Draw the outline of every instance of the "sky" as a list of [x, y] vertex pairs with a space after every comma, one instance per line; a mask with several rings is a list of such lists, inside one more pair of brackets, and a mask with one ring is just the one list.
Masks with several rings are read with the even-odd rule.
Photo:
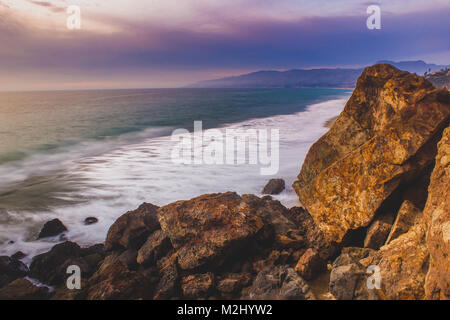
[[[424, 60], [431, 63], [450, 64], [450, 0], [388, 0], [384, 1], [330, 0], [95, 0], [0, 0], [0, 91], [17, 90], [177, 87], [198, 81], [262, 70], [284, 70], [296, 68], [333, 67], [357, 67], [370, 65], [379, 60]], [[368, 5], [379, 5], [381, 9], [381, 30], [369, 30], [366, 25]], [[81, 11], [81, 28], [73, 31], [67, 28], [67, 7], [77, 5]]]

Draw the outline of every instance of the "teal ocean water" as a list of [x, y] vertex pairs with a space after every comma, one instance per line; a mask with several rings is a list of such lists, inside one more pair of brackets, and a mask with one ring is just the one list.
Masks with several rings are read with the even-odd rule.
[[[109, 227], [117, 217], [145, 201], [163, 205], [175, 200], [188, 199], [204, 193], [231, 191], [258, 194], [270, 176], [262, 176], [255, 165], [175, 165], [169, 156], [174, 145], [170, 138], [172, 131], [179, 128], [193, 129], [194, 120], [202, 120], [203, 128], [280, 129], [280, 172], [275, 176], [284, 178], [289, 186], [293, 182], [309, 146], [327, 130], [322, 123], [340, 113], [351, 91], [338, 89], [137, 89], [121, 90], [0, 93], [0, 254], [11, 254], [20, 249], [31, 256], [46, 250], [60, 240], [56, 238], [35, 241], [36, 236], [44, 221], [57, 217], [69, 228], [66, 238], [86, 245], [103, 241]], [[295, 192], [290, 187], [277, 198], [288, 206], [295, 205]], [[100, 219], [96, 225], [84, 226], [83, 219], [92, 215]]]

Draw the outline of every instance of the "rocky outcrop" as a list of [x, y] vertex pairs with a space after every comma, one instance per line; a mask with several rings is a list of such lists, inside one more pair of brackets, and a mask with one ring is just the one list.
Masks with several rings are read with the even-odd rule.
[[436, 159], [436, 164], [432, 174], [429, 189], [429, 195], [424, 212], [424, 218], [426, 222], [426, 241], [430, 255], [429, 268], [426, 279], [425, 293], [425, 297], [429, 299], [450, 299], [450, 199], [450, 127], [444, 131], [442, 139], [438, 145], [438, 153]]
[[33, 284], [27, 279], [17, 279], [6, 286], [0, 289], [0, 300], [45, 300], [49, 298], [50, 292], [48, 288], [44, 286], [37, 286]]
[[302, 203], [308, 210], [326, 237], [330, 241], [340, 242], [349, 231], [368, 226], [375, 216], [383, 209], [383, 205], [405, 186], [416, 178], [428, 167], [433, 165], [436, 144], [444, 128], [448, 122], [450, 111], [450, 96], [447, 90], [436, 89], [426, 80], [416, 75], [400, 71], [389, 65], [377, 65], [365, 69], [358, 81], [352, 96], [331, 129], [311, 147], [306, 157], [297, 181], [293, 185]]
[[29, 271], [28, 267], [20, 261], [15, 258], [6, 256], [0, 256], [0, 288], [17, 279], [23, 277], [27, 275]]

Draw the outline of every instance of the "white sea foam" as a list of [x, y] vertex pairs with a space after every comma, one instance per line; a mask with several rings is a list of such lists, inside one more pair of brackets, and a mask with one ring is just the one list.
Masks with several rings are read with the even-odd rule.
[[[14, 223], [0, 224], [0, 255], [10, 255], [20, 250], [27, 254], [26, 262], [35, 255], [46, 251], [59, 241], [59, 237], [32, 241], [41, 225], [49, 219], [58, 218], [70, 229], [64, 236], [68, 239], [86, 246], [104, 241], [108, 228], [121, 214], [136, 207], [144, 201], [160, 205], [164, 205], [177, 200], [188, 199], [206, 193], [234, 191], [240, 194], [251, 193], [258, 195], [265, 184], [270, 177], [260, 175], [259, 167], [254, 165], [190, 165], [174, 164], [171, 159], [171, 149], [174, 143], [169, 136], [147, 138], [130, 144], [119, 144], [111, 151], [101, 153], [93, 152], [72, 151], [46, 160], [36, 158], [29, 160], [29, 164], [18, 170], [1, 169], [10, 182], [28, 177], [33, 171], [40, 170], [44, 171], [62, 166], [78, 184], [75, 190], [59, 192], [58, 198], [73, 201], [77, 204], [65, 206], [56, 206], [43, 213], [36, 214], [10, 211], [6, 219]], [[276, 176], [286, 180], [287, 190], [275, 197], [288, 207], [297, 205], [297, 197], [290, 184], [295, 180], [309, 147], [329, 129], [323, 127], [324, 122], [340, 113], [347, 99], [338, 99], [311, 105], [304, 111], [294, 114], [254, 119], [228, 125], [221, 128], [245, 129], [252, 128], [280, 129], [280, 171]], [[82, 223], [87, 216], [94, 216], [100, 219], [98, 223], [87, 226]], [[87, 151], [94, 150], [99, 146], [88, 146]]]

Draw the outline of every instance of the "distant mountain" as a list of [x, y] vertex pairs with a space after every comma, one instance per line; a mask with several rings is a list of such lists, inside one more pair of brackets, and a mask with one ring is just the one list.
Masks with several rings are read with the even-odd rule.
[[[363, 69], [327, 68], [321, 69], [297, 69], [285, 71], [260, 71], [242, 75], [223, 78], [219, 79], [203, 81], [187, 86], [191, 88], [294, 88], [307, 87], [311, 88], [315, 87], [330, 88], [353, 88], [357, 80]], [[422, 75], [430, 69], [434, 71], [443, 69], [447, 66], [441, 66], [433, 64], [428, 64], [422, 61], [403, 61], [399, 62], [387, 61], [381, 61], [377, 63], [391, 64], [399, 69]]]

